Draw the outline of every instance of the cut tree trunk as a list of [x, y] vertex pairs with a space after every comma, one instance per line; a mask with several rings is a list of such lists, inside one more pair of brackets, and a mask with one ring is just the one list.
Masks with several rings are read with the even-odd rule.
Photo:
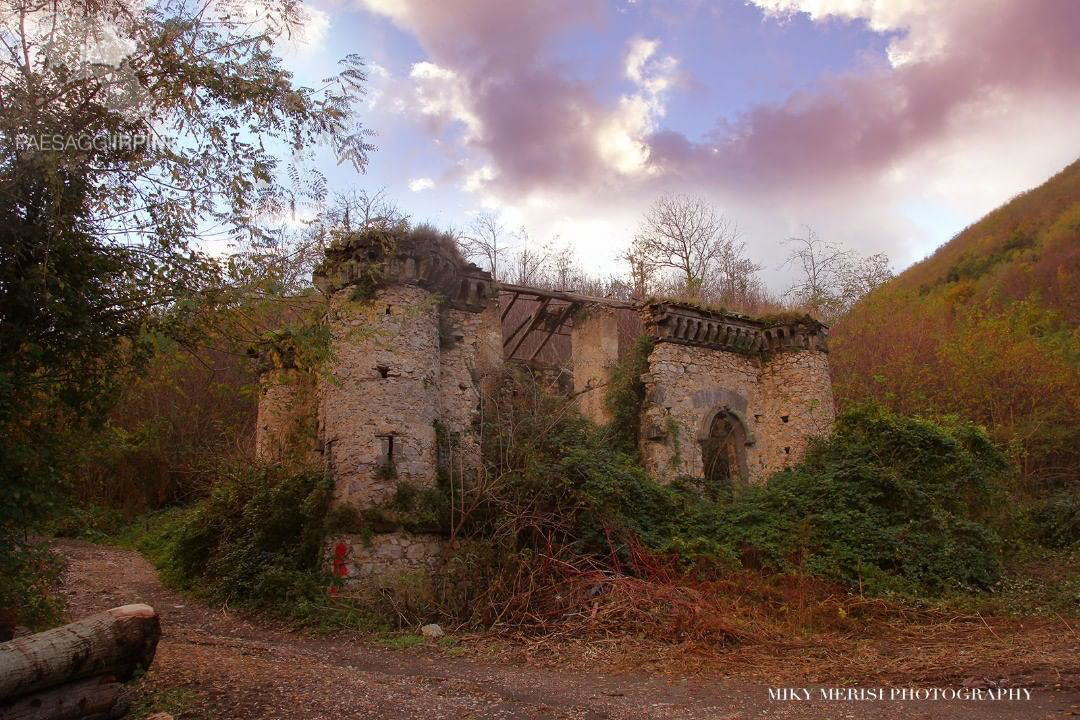
[[0, 702], [80, 679], [108, 675], [122, 681], [129, 679], [138, 668], [149, 669], [160, 634], [159, 617], [149, 605], [135, 604], [115, 608], [48, 631], [16, 639], [0, 644]]
[[122, 694], [122, 685], [109, 676], [77, 681], [25, 696], [0, 704], [0, 720], [109, 720], [122, 717], [128, 711], [128, 702]]

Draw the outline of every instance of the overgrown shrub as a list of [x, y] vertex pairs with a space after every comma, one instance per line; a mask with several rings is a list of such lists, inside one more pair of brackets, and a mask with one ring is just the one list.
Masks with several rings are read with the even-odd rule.
[[1046, 547], [1057, 549], [1062, 549], [1080, 545], [1080, 493], [1071, 489], [1064, 489], [1037, 503], [1030, 516], [1036, 540]]
[[1011, 466], [980, 428], [954, 419], [942, 423], [898, 416], [876, 406], [861, 406], [841, 414], [830, 439], [813, 444], [802, 464], [773, 476], [766, 485], [741, 492], [731, 506], [701, 518], [693, 530], [736, 550], [744, 563], [777, 570], [800, 570], [875, 594], [897, 591], [933, 595], [952, 590], [988, 589], [999, 576], [998, 539], [989, 524], [1004, 498], [1000, 482]]
[[605, 406], [611, 417], [608, 427], [608, 432], [614, 446], [626, 453], [637, 456], [640, 431], [640, 417], [645, 391], [641, 376], [648, 371], [648, 359], [654, 347], [654, 342], [651, 336], [643, 334], [637, 338], [629, 352], [624, 355], [612, 369], [604, 399]]
[[62, 558], [45, 545], [21, 545], [4, 552], [0, 552], [0, 615], [14, 610], [14, 619], [17, 624], [36, 630], [45, 629], [59, 623], [65, 606], [60, 595], [57, 591], [63, 564]]
[[651, 480], [634, 457], [620, 448], [606, 429], [598, 428], [580, 415], [572, 399], [549, 393], [527, 374], [508, 371], [497, 399], [487, 404], [485, 455], [485, 482], [465, 490], [476, 495], [477, 508], [467, 524], [474, 534], [506, 536], [518, 547], [546, 548], [553, 544], [571, 544], [582, 554], [609, 554], [613, 538], [628, 534], [649, 540], [662, 540], [668, 523], [677, 514], [675, 494]]
[[470, 526], [475, 535], [497, 539], [500, 547], [539, 556], [579, 558], [568, 562], [600, 563], [612, 571], [635, 572], [634, 544], [675, 557], [683, 570], [716, 575], [738, 566], [774, 572], [802, 572], [872, 594], [896, 592], [935, 595], [955, 590], [989, 589], [999, 575], [999, 540], [990, 527], [1003, 498], [1001, 480], [1011, 467], [982, 429], [958, 420], [935, 421], [897, 416], [879, 407], [865, 406], [846, 411], [838, 420], [832, 438], [814, 443], [802, 464], [773, 476], [765, 486], [745, 488], [732, 498], [703, 496], [691, 483], [659, 484], [649, 478], [634, 457], [614, 447], [608, 434], [582, 418], [568, 400], [550, 395], [517, 375], [494, 406], [493, 437], [488, 448], [488, 482], [472, 491], [486, 494]]
[[274, 466], [235, 467], [222, 474], [209, 497], [159, 526], [157, 534], [143, 540], [141, 548], [157, 560], [167, 579], [212, 601], [296, 616], [303, 615], [312, 603], [323, 603], [331, 579], [321, 561], [327, 514], [332, 496], [332, 485], [322, 472], [312, 470], [292, 472]]

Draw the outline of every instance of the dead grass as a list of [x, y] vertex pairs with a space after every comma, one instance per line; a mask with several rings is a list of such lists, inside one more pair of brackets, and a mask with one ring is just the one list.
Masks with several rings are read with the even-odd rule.
[[500, 617], [487, 632], [462, 635], [460, 647], [468, 654], [503, 661], [564, 668], [618, 671], [643, 670], [672, 675], [710, 674], [768, 683], [891, 684], [961, 683], [972, 678], [1002, 678], [1029, 687], [1080, 688], [1080, 621], [1060, 617], [1026, 618], [1000, 617], [861, 597], [806, 576], [737, 572], [706, 580], [690, 580], [656, 557], [642, 556], [637, 564], [637, 577], [555, 564], [517, 578], [516, 592], [505, 598]]
[[514, 632], [491, 632], [462, 636], [459, 646], [472, 656], [531, 665], [611, 672], [642, 670], [675, 676], [712, 675], [778, 685], [789, 683], [847, 685], [957, 684], [972, 678], [1006, 678], [1014, 685], [1060, 689], [1080, 689], [1080, 639], [1068, 621], [993, 619], [977, 617], [941, 617], [934, 621], [870, 623], [856, 633], [821, 632], [800, 638], [746, 641], [735, 645], [716, 645], [692, 639], [673, 644], [646, 635], [574, 636], [568, 633], [555, 633], [538, 637]]

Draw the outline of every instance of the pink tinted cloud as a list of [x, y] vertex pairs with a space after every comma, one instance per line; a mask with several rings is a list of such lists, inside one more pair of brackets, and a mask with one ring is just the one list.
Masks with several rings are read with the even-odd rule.
[[[896, 67], [868, 67], [827, 78], [821, 91], [795, 94], [782, 104], [753, 108], [733, 123], [720, 123], [700, 141], [663, 128], [648, 137], [649, 164], [655, 169], [646, 183], [685, 180], [754, 191], [766, 188], [825, 187], [884, 170], [907, 155], [954, 132], [960, 110], [972, 104], [994, 102], [995, 94], [1026, 96], [1080, 89], [1080, 0], [989, 0], [967, 1], [909, 0], [921, 22], [929, 22], [945, 41], [937, 54]], [[536, 189], [574, 190], [598, 186], [608, 170], [596, 146], [597, 129], [613, 111], [599, 100], [598, 89], [582, 83], [549, 52], [551, 41], [569, 28], [603, 23], [606, 10], [604, 0], [473, 0], [465, 3], [442, 0], [359, 0], [415, 35], [435, 64], [453, 71], [465, 86], [469, 108], [480, 129], [466, 138], [471, 148], [486, 152], [497, 172], [499, 192], [505, 196]], [[913, 27], [911, 33], [925, 32], [926, 25]]]
[[604, 0], [475, 0], [471, 2], [448, 2], [444, 0], [362, 0], [372, 10], [383, 13], [416, 36], [435, 64], [453, 71], [465, 84], [472, 113], [479, 119], [480, 131], [469, 139], [470, 144], [489, 153], [498, 172], [500, 185], [515, 191], [537, 186], [571, 184], [594, 173], [598, 162], [592, 139], [593, 127], [602, 110], [592, 89], [573, 80], [570, 73], [544, 51], [550, 40], [566, 29], [602, 22], [605, 10]]
[[1080, 25], [1080, 3], [1073, 0], [1015, 0], [993, 4], [960, 2], [930, 6], [941, 10], [946, 42], [936, 55], [893, 68], [883, 67], [833, 76], [820, 93], [799, 93], [781, 105], [756, 107], [731, 124], [718, 126], [701, 142], [694, 142], [678, 133], [662, 130], [650, 138], [651, 161], [670, 175], [773, 187], [837, 182], [887, 168], [891, 163], [952, 131], [958, 110], [973, 103], [994, 103], [1001, 93], [1028, 96], [1080, 89], [1080, 43], [1075, 34]]

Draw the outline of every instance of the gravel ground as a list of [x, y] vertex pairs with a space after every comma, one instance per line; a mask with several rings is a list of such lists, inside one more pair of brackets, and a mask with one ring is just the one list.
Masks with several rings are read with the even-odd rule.
[[393, 650], [375, 646], [361, 638], [318, 635], [258, 625], [233, 613], [210, 609], [163, 587], [152, 567], [136, 552], [75, 541], [63, 541], [58, 548], [69, 560], [64, 584], [73, 618], [127, 603], [146, 602], [161, 615], [163, 634], [151, 670], [130, 688], [135, 703], [173, 711], [178, 720], [205, 718], [277, 719], [282, 718], [579, 718], [592, 720], [630, 718], [684, 719], [787, 718], [799, 719], [886, 718], [1060, 718], [1080, 715], [1080, 690], [1032, 687], [1030, 701], [822, 701], [811, 688], [812, 700], [774, 700], [765, 685], [703, 672], [685, 676], [636, 672], [619, 674], [484, 662], [452, 655], [436, 647]]

